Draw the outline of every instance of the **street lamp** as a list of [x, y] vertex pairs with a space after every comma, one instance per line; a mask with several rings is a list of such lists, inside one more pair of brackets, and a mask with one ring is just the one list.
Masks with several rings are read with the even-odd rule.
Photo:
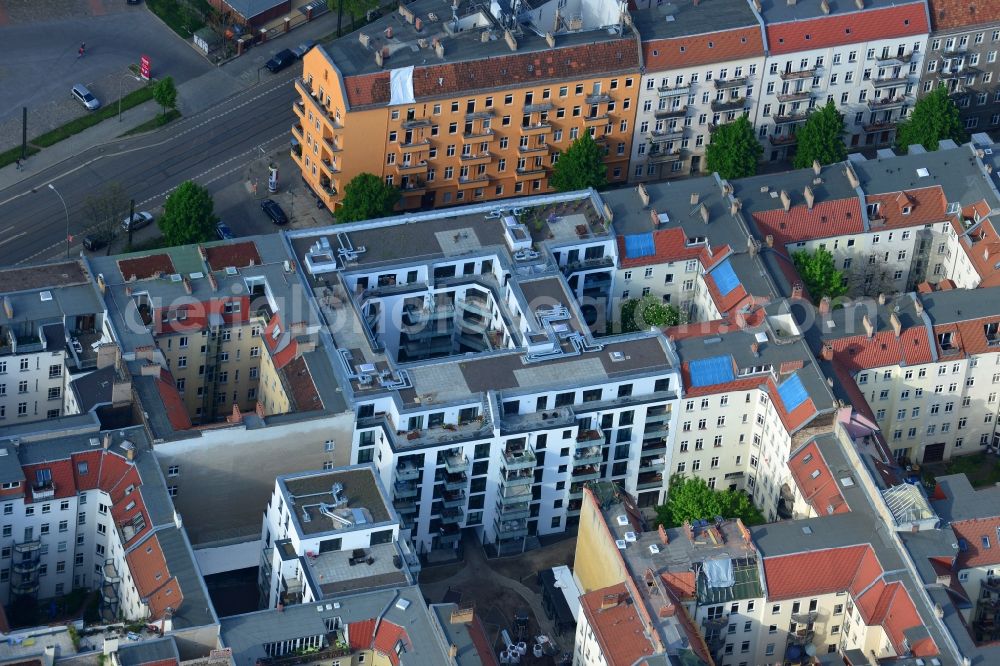
[[68, 259], [70, 256], [70, 224], [67, 206], [64, 199], [52, 183], [48, 183], [48, 188], [54, 192], [59, 198], [63, 206], [66, 220], [66, 255]]

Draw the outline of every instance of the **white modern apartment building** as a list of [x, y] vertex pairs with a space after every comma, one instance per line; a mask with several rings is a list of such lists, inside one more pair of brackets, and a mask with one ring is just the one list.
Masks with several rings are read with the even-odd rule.
[[636, 111], [636, 138], [632, 145], [630, 182], [656, 181], [672, 177], [700, 173], [704, 167], [704, 152], [714, 127], [743, 115], [755, 117], [760, 78], [764, 65], [763, 30], [747, 0], [724, 0], [703, 4], [686, 0], [631, 11], [632, 20], [642, 38], [644, 70]]
[[759, 2], [755, 5], [765, 27], [767, 58], [761, 76], [754, 122], [762, 140], [766, 140], [764, 159], [784, 159], [795, 142], [795, 129], [802, 124], [810, 111], [832, 100], [844, 117], [847, 143], [852, 149], [886, 145], [893, 141], [895, 125], [913, 106], [930, 29], [926, 1], [895, 3], [888, 0], [860, 0], [856, 3], [804, 2]]

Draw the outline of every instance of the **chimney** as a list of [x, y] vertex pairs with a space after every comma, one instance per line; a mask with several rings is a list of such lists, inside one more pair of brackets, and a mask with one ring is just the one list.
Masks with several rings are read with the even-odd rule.
[[642, 182], [637, 186], [637, 190], [640, 198], [643, 204], [643, 208], [649, 206], [650, 201], [650, 197], [648, 191], [646, 187]]
[[769, 234], [765, 237], [765, 242], [768, 248], [773, 248], [774, 243], [774, 239], [773, 235]]
[[818, 160], [814, 160], [812, 166], [815, 176], [820, 176], [822, 168]]
[[456, 644], [452, 643], [449, 647], [448, 653], [450, 658], [454, 660], [458, 654], [458, 648]]
[[795, 6], [796, 4], [796, 0], [787, 0], [788, 7], [789, 6]]
[[438, 39], [434, 45], [435, 55], [436, 53], [437, 57], [443, 59], [445, 55], [445, 49], [443, 44]]
[[104, 294], [106, 290], [106, 283], [103, 274], [99, 273], [97, 276], [97, 285], [101, 293]]
[[757, 12], [759, 13], [762, 9], [761, 0], [753, 0], [754, 6]]
[[398, 11], [401, 16], [409, 23], [414, 23], [414, 15], [412, 11], [407, 7], [403, 4], [400, 4]]
[[378, 67], [383, 67], [384, 59], [382, 50], [380, 50], [375, 52], [375, 62]]
[[193, 289], [190, 280], [185, 277], [182, 280], [184, 290], [188, 295], [192, 294]]
[[359, 37], [360, 42], [365, 48], [369, 47], [370, 39], [369, 35], [360, 32]]
[[748, 236], [747, 243], [747, 250], [750, 256], [756, 256], [759, 252], [759, 245], [753, 237]]
[[134, 445], [130, 448], [126, 450], [126, 459], [131, 462], [134, 461], [135, 457], [135, 450]]
[[864, 0], [855, 0], [855, 4], [856, 6], [859, 10], [863, 10], [865, 6]]
[[414, 20], [414, 27], [416, 32], [418, 32], [422, 31], [423, 23], [422, 19], [418, 17], [417, 16]]
[[828, 0], [821, 0], [820, 7], [821, 11], [825, 14], [830, 14], [830, 6]]
[[833, 346], [829, 343], [824, 343], [822, 349], [821, 354], [821, 358], [826, 361], [833, 361]]
[[[480, 39], [481, 43], [488, 43], [490, 40], [490, 35], [489, 31], [485, 30], [481, 34]], [[439, 41], [435, 38], [435, 45]]]
[[110, 432], [106, 432], [103, 437], [102, 441], [102, 445], [105, 450], [107, 450], [110, 448], [112, 441], [112, 436]]
[[3, 309], [8, 319], [13, 318], [13, 307], [8, 296], [3, 296]]
[[693, 192], [690, 196], [690, 205], [694, 206], [698, 205], [700, 200], [700, 196], [698, 192]]
[[804, 198], [806, 202], [808, 210], [812, 210], [814, 206], [814, 201], [815, 199], [813, 191], [811, 187], [807, 185], [804, 188]]
[[384, 32], [386, 39], [391, 39], [393, 35], [393, 33], [392, 26], [387, 26]]
[[755, 358], [759, 356], [759, 343], [755, 342], [751, 343], [750, 347], [751, 351]]
[[256, 415], [260, 418], [265, 418], [266, 414], [265, 408], [262, 402], [257, 401], [255, 405], [255, 411]]
[[780, 198], [785, 212], [788, 212], [790, 210], [791, 202], [790, 198], [786, 190], [781, 190], [780, 194]]
[[518, 45], [516, 40], [513, 34], [510, 30], [505, 30], [504, 37], [507, 44], [511, 51], [517, 51]]
[[919, 315], [923, 314], [924, 308], [922, 302], [918, 295], [914, 300], [914, 305], [916, 313]]
[[708, 208], [703, 202], [699, 207], [699, 211], [704, 224], [708, 224], [710, 219], [710, 214]]
[[934, 606], [934, 611], [936, 618], [940, 619], [944, 617], [944, 611], [941, 605], [936, 603]]
[[901, 322], [897, 314], [894, 311], [890, 316], [890, 323], [893, 329], [896, 338], [900, 337], [901, 333]]
[[549, 32], [545, 34], [545, 38], [549, 48], [555, 48], [555, 38], [553, 34]]
[[608, 223], [612, 222], [614, 216], [613, 211], [607, 202], [603, 202], [603, 213], [605, 218]]
[[862, 323], [866, 333], [866, 337], [870, 339], [873, 337], [874, 331], [874, 327], [871, 320], [867, 314], [863, 315]]
[[847, 177], [852, 188], [857, 188], [860, 184], [859, 180], [851, 165], [847, 164], [845, 168], [845, 174]]
[[803, 287], [802, 283], [798, 282], [792, 285], [791, 296], [792, 299], [799, 299], [799, 300], [803, 298]]
[[653, 230], [657, 230], [659, 223], [659, 217], [658, 213], [655, 208], [650, 210], [650, 216], [652, 224]]
[[666, 531], [664, 526], [661, 524], [658, 528], [658, 533], [661, 543], [665, 545], [669, 544], [669, 537]]
[[100, 345], [97, 349], [96, 369], [102, 369], [117, 364], [120, 355], [120, 349], [117, 344], [111, 343]]
[[880, 292], [877, 298], [879, 306], [880, 305], [885, 305], [886, 301], [886, 296], [884, 292]]
[[211, 288], [213, 292], [218, 291], [218, 283], [213, 273], [209, 272], [208, 275], [208, 280]]
[[824, 315], [829, 314], [831, 310], [831, 300], [829, 296], [823, 296], [820, 301], [819, 308], [819, 314]]
[[731, 215], [735, 217], [741, 209], [742, 205], [741, 200], [735, 197], [731, 199], [730, 211]]

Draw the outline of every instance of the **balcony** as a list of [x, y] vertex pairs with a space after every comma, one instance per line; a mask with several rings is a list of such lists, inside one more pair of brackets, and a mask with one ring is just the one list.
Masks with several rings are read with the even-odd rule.
[[467, 501], [467, 497], [463, 489], [458, 491], [448, 492], [444, 493], [442, 500], [443, 506], [449, 508], [464, 507]]
[[656, 438], [665, 438], [669, 436], [669, 424], [666, 422], [661, 422], [657, 424], [651, 424], [647, 423], [643, 435], [643, 439]]
[[577, 450], [573, 457], [573, 465], [575, 466], [597, 464], [603, 462], [603, 458], [601, 449], [598, 445]]
[[529, 146], [519, 146], [518, 149], [519, 153], [524, 154], [528, 154], [532, 153], [543, 152], [548, 153], [550, 148], [547, 143], [538, 144]]
[[304, 142], [303, 133], [303, 129], [301, 124], [294, 124], [291, 131], [294, 138], [301, 143]]
[[441, 522], [445, 524], [458, 524], [465, 520], [465, 514], [463, 509], [459, 507], [460, 508], [446, 508], [441, 513]]
[[428, 163], [425, 159], [420, 161], [406, 161], [398, 163], [395, 166], [397, 172], [401, 174], [425, 174], [428, 170]]
[[451, 474], [461, 473], [467, 471], [469, 467], [469, 460], [463, 454], [451, 454], [445, 456], [445, 467], [447, 472]]
[[[106, 560], [106, 561], [102, 568], [102, 574], [104, 581], [111, 583], [118, 583], [121, 579], [120, 575], [117, 571], [112, 560]], [[266, 565], [270, 566], [270, 561], [268, 560]]]
[[444, 526], [439, 532], [438, 537], [439, 544], [448, 545], [458, 542], [461, 538], [461, 532], [458, 526], [449, 524]]
[[342, 148], [334, 141], [334, 137], [329, 137], [323, 136], [323, 142], [327, 149], [334, 153], [341, 152]]
[[527, 469], [535, 467], [537, 461], [535, 455], [531, 449], [527, 448], [523, 449], [508, 449], [504, 451], [503, 456], [505, 466], [507, 470], [514, 470]]
[[37, 558], [32, 558], [25, 560], [17, 561], [13, 563], [12, 568], [13, 572], [20, 575], [25, 576], [33, 574], [38, 571], [40, 564], [40, 560]]
[[298, 117], [302, 118], [305, 113], [305, 104], [301, 100], [297, 100], [293, 102], [293, 111]]
[[736, 99], [720, 100], [713, 100], [711, 104], [712, 111], [719, 112], [745, 108], [748, 100], [744, 97]]
[[14, 581], [12, 580], [10, 588], [12, 593], [19, 596], [24, 595], [31, 595], [37, 593], [39, 586], [38, 580], [32, 579], [31, 580], [21, 581]]
[[680, 127], [661, 131], [652, 131], [647, 133], [647, 138], [650, 143], [658, 143], [675, 140], [679, 140], [683, 138], [685, 134], [685, 127]]
[[811, 643], [815, 635], [813, 630], [801, 629], [793, 633], [788, 633], [788, 642], [793, 644], [804, 645]]
[[465, 119], [468, 121], [480, 119], [487, 119], [491, 118], [494, 114], [493, 109], [484, 109], [486, 110], [469, 112], [465, 114]]
[[506, 475], [503, 482], [505, 488], [511, 488], [519, 486], [530, 485], [534, 483], [534, 472], [528, 468], [527, 470], [513, 471], [509, 471]]
[[810, 99], [812, 95], [812, 91], [807, 89], [807, 90], [789, 92], [789, 93], [778, 94], [777, 98], [779, 102], [785, 103], [798, 101], [802, 101]]
[[460, 308], [464, 311], [470, 312], [474, 314], [478, 314], [484, 317], [491, 317], [492, 313], [489, 302], [485, 298], [468, 295], [466, 297], [457, 301]]
[[527, 503], [531, 500], [532, 494], [531, 487], [527, 485], [519, 485], [510, 487], [505, 486], [501, 494], [500, 501], [502, 506], [506, 507], [510, 505], [515, 505]]
[[641, 455], [648, 455], [665, 453], [666, 449], [666, 442], [662, 439], [655, 439], [648, 442], [644, 440], [641, 449]]
[[554, 108], [553, 102], [539, 102], [541, 103], [526, 104], [523, 108], [524, 113], [535, 113], [548, 112]]
[[418, 507], [415, 499], [409, 498], [393, 499], [393, 506], [399, 514], [412, 514], [418, 512]]
[[330, 178], [340, 173], [340, 170], [333, 164], [332, 160], [326, 157], [322, 157], [320, 161], [322, 171]]
[[679, 161], [683, 156], [683, 152], [679, 149], [674, 149], [670, 151], [656, 151], [648, 153], [648, 162], [653, 164], [660, 163], [666, 163]]
[[405, 498], [415, 498], [419, 493], [416, 483], [411, 482], [396, 482], [394, 485], [394, 497], [398, 499]]
[[400, 142], [399, 147], [402, 151], [418, 150], [426, 147], [430, 145], [429, 139], [425, 138], [421, 139], [412, 140], [409, 142]]
[[482, 142], [483, 141], [492, 141], [495, 137], [493, 130], [490, 128], [486, 128], [478, 132], [474, 132], [462, 133], [463, 143], [466, 143], [476, 141]]
[[689, 107], [685, 105], [664, 109], [658, 109], [654, 111], [654, 116], [659, 119], [686, 116]]
[[498, 538], [505, 539], [521, 538], [527, 536], [528, 531], [526, 521], [522, 520], [506, 520], [495, 523]]
[[806, 613], [792, 613], [791, 618], [792, 621], [798, 624], [807, 624], [815, 622], [817, 615], [817, 611], [810, 611]]
[[[902, 55], [879, 57], [875, 58], [876, 65], [879, 67], [888, 67], [898, 65], [908, 64], [912, 59], [914, 54], [912, 53], [906, 53]], [[945, 52], [949, 52], [946, 48]]]
[[329, 179], [321, 179], [320, 186], [324, 193], [331, 197], [337, 196], [337, 191]]
[[768, 140], [774, 146], [784, 146], [793, 145], [798, 142], [795, 134], [789, 134], [785, 135], [771, 135]]
[[13, 552], [19, 554], [32, 553], [35, 551], [40, 551], [41, 545], [41, 540], [35, 540], [15, 544], [13, 547]]
[[660, 97], [671, 97], [684, 95], [688, 95], [690, 92], [690, 86], [679, 86], [677, 87], [661, 86], [657, 88], [657, 90]]
[[450, 491], [464, 491], [468, 484], [468, 477], [463, 473], [459, 473], [455, 474], [448, 474], [445, 476], [444, 483], [445, 490]]
[[486, 164], [490, 162], [492, 158], [492, 154], [487, 151], [476, 154], [462, 154], [460, 157], [461, 162], [464, 164], [476, 165], [481, 164]]
[[594, 105], [610, 103], [613, 99], [610, 94], [604, 93], [594, 93], [596, 94], [586, 95], [585, 100], [586, 104]]
[[425, 127], [429, 127], [433, 124], [430, 118], [415, 118], [404, 120], [401, 125], [405, 129], [413, 129]]
[[905, 76], [900, 76], [896, 77], [886, 77], [869, 79], [875, 88], [879, 88], [895, 86], [904, 86], [909, 82], [909, 78]]
[[773, 116], [773, 120], [776, 126], [806, 121], [810, 113], [792, 113], [794, 114], [778, 115]]
[[422, 195], [426, 190], [426, 184], [422, 181], [412, 178], [411, 178], [405, 183], [401, 183], [400, 188], [403, 196], [414, 195]]
[[477, 175], [464, 177], [459, 177], [458, 182], [458, 189], [469, 189], [477, 187], [484, 187], [489, 184], [490, 178], [488, 174], [481, 174]]
[[813, 67], [813, 68], [791, 71], [781, 72], [779, 75], [782, 80], [793, 80], [811, 78], [817, 75], [817, 68]]
[[260, 666], [297, 666], [303, 664], [312, 664], [350, 656], [353, 652], [342, 638], [338, 641], [341, 645], [335, 644], [314, 652], [309, 652], [301, 654], [292, 653], [276, 657], [263, 657], [256, 660]]
[[721, 90], [745, 86], [749, 83], [749, 77], [737, 77], [739, 78], [723, 79], [714, 79], [713, 83], [716, 90]]
[[520, 129], [521, 131], [521, 135], [533, 135], [542, 134], [548, 132], [552, 129], [552, 124], [545, 122], [536, 123], [527, 125], [522, 125]]
[[530, 505], [527, 503], [520, 503], [502, 507], [500, 515], [502, 520], [512, 520], [528, 518], [530, 514]]
[[657, 489], [662, 487], [663, 483], [663, 477], [661, 473], [655, 472], [648, 472], [646, 473], [640, 473], [637, 478], [637, 490], [650, 489]]
[[318, 93], [314, 93], [309, 89], [309, 85], [299, 78], [295, 79], [295, 87], [304, 100], [308, 100], [320, 116], [324, 118], [333, 129], [343, 129], [343, 123], [326, 108], [317, 97]]
[[56, 490], [56, 484], [51, 481], [44, 483], [32, 485], [32, 495], [34, 500], [39, 500], [50, 499], [54, 497]]
[[897, 96], [894, 98], [884, 98], [869, 100], [867, 104], [871, 111], [877, 111], [901, 108], [907, 101], [904, 96]]
[[890, 130], [895, 128], [898, 122], [894, 120], [890, 120], [888, 121], [881, 121], [865, 124], [862, 125], [862, 130], [866, 133], [872, 133]]
[[573, 468], [571, 477], [573, 482], [582, 482], [599, 479], [600, 477], [600, 469], [598, 465], [588, 465]]
[[528, 179], [544, 177], [546, 173], [546, 168], [543, 166], [535, 166], [533, 165], [515, 169], [515, 181], [529, 180]]

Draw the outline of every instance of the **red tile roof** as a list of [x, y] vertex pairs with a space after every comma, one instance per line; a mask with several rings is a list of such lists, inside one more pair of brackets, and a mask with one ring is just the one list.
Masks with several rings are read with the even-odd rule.
[[804, 499], [819, 516], [850, 512], [850, 508], [839, 490], [839, 486], [816, 443], [812, 442], [795, 454], [788, 462], [789, 469]]
[[473, 619], [468, 625], [468, 630], [478, 657], [484, 666], [499, 666], [496, 655], [494, 653], [484, 627], [478, 615], [474, 615]]
[[621, 267], [626, 269], [640, 266], [653, 265], [669, 261], [687, 260], [701, 257], [705, 249], [704, 245], [687, 245], [687, 235], [681, 227], [653, 231], [654, 247], [654, 254], [636, 258], [628, 258], [625, 249], [625, 236], [617, 236], [618, 251]]
[[370, 649], [374, 638], [375, 620], [373, 618], [361, 621], [353, 622], [348, 625], [348, 637], [349, 645], [352, 650]]
[[[942, 187], [936, 186], [866, 196], [866, 204], [879, 204], [878, 217], [871, 219], [871, 230], [904, 228], [946, 221], [949, 217], [947, 213], [947, 200]], [[908, 208], [910, 212], [905, 215], [903, 211]]]
[[831, 341], [835, 362], [839, 364], [852, 375], [862, 370], [884, 367], [892, 365], [909, 365], [929, 363], [933, 360], [926, 330], [920, 327], [912, 327], [901, 331], [900, 337], [896, 337], [893, 331], [879, 331], [869, 338], [865, 335], [852, 336]]
[[373, 641], [372, 648], [377, 652], [388, 658], [389, 661], [395, 666], [399, 666], [400, 661], [397, 651], [395, 647], [399, 641], [402, 641], [406, 647], [412, 648], [412, 644], [405, 630], [401, 627], [389, 621], [383, 620], [379, 625]]
[[963, 248], [980, 278], [979, 288], [983, 288], [1000, 285], [1000, 271], [996, 267], [1000, 260], [1000, 236], [991, 218], [986, 218], [966, 236], [970, 243], [960, 241], [959, 245]]
[[[601, 648], [602, 653], [610, 666], [630, 666], [642, 658], [650, 656], [654, 653], [654, 647], [644, 633], [644, 626], [635, 608], [635, 604], [641, 604], [642, 600], [633, 600], [629, 594], [625, 583], [621, 583], [590, 592], [580, 597], [581, 605], [593, 632]], [[621, 600], [615, 605], [602, 610], [602, 605], [606, 596], [615, 595]]]
[[66, 459], [21, 466], [28, 486], [25, 502], [36, 502], [41, 500], [34, 498], [34, 485], [37, 479], [36, 472], [43, 469], [49, 470], [54, 488], [54, 498], [61, 498], [71, 497], [77, 494], [73, 466], [70, 460]]
[[[651, 39], [643, 42], [643, 58], [647, 71], [652, 72], [748, 58], [764, 54], [762, 35], [758, 26], [748, 27], [668, 39]], [[710, 29], [711, 17], [708, 13], [711, 9], [711, 3], [706, 3], [705, 30]]]
[[951, 523], [951, 527], [958, 539], [965, 540], [965, 550], [960, 546], [956, 561], [956, 568], [960, 570], [972, 567], [989, 566], [1000, 564], [1000, 517], [966, 520]]
[[769, 47], [772, 55], [778, 55], [802, 51], [908, 36], [913, 36], [930, 32], [924, 4], [915, 2], [898, 6], [843, 12], [806, 20], [792, 20], [780, 23], [769, 23], [766, 28]]
[[[630, 38], [531, 52], [515, 52], [501, 56], [416, 67], [413, 73], [413, 93], [416, 100], [447, 97], [468, 92], [480, 93], [489, 89], [531, 86], [550, 81], [574, 80], [621, 72], [639, 72], [640, 56], [637, 41]], [[347, 100], [351, 107], [388, 104], [390, 98], [388, 70], [371, 74], [345, 77]], [[386, 61], [387, 68], [393, 67], [391, 55]]]
[[304, 358], [300, 356], [288, 362], [283, 369], [286, 383], [291, 392], [292, 399], [294, 406], [294, 411], [299, 412], [318, 410], [323, 409], [323, 404]]
[[227, 267], [242, 268], [255, 265], [260, 265], [262, 262], [255, 243], [251, 241], [232, 243], [205, 248], [206, 260], [212, 270], [217, 271], [223, 270]]
[[848, 590], [858, 576], [867, 579], [867, 584], [882, 572], [876, 558], [877, 574], [868, 570], [863, 572], [866, 556], [872, 550], [867, 544], [841, 548], [809, 551], [764, 559], [764, 568], [769, 598], [776, 601]]
[[859, 233], [864, 231], [860, 205], [857, 197], [817, 202], [811, 211], [804, 205], [793, 205], [788, 212], [781, 208], [769, 211], [755, 212], [752, 216], [762, 235], [772, 235], [776, 246], [785, 247], [788, 243]]
[[151, 278], [158, 274], [164, 275], [173, 274], [175, 270], [169, 255], [163, 253], [134, 258], [122, 259], [118, 260], [118, 266], [125, 281], [133, 279], [141, 280]]
[[680, 572], [665, 572], [661, 573], [661, 578], [666, 588], [679, 600], [686, 601], [694, 599], [696, 591], [696, 581], [694, 572], [690, 571], [684, 571]]
[[161, 369], [161, 374], [156, 383], [157, 390], [172, 428], [176, 431], [188, 430], [192, 427], [192, 423], [183, 400], [178, 391], [174, 380], [170, 372], [165, 369]]
[[1000, 4], [993, 0], [929, 0], [929, 10], [934, 30], [944, 30], [961, 27], [968, 27], [992, 23], [1000, 22]]

